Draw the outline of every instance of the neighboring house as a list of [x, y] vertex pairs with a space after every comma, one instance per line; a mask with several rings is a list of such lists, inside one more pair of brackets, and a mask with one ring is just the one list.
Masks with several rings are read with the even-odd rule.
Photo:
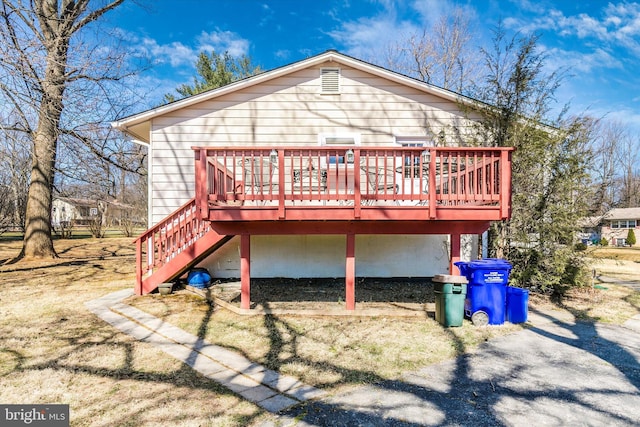
[[67, 198], [59, 197], [53, 199], [52, 206], [52, 210], [51, 221], [54, 228], [67, 228], [73, 226], [85, 226], [98, 217], [98, 202], [94, 200], [73, 198]]
[[599, 244], [601, 237], [601, 226], [602, 216], [593, 216], [584, 218], [579, 221], [580, 232], [578, 234], [578, 240], [585, 244], [589, 245], [594, 244]]
[[75, 226], [87, 226], [96, 220], [100, 220], [104, 226], [118, 226], [123, 218], [128, 218], [133, 210], [132, 206], [113, 200], [108, 201], [87, 199], [60, 197], [53, 198], [52, 206], [51, 221], [54, 228], [67, 228]]
[[633, 229], [637, 239], [640, 233], [640, 207], [633, 208], [616, 208], [609, 211], [603, 216], [600, 222], [600, 233], [601, 237], [605, 237], [608, 241], [610, 245], [619, 246], [627, 246], [626, 238], [630, 229]]
[[347, 309], [354, 309], [354, 277], [427, 277], [455, 270], [455, 260], [477, 257], [477, 236], [487, 230], [491, 221], [510, 218], [511, 148], [464, 148], [475, 134], [476, 109], [484, 106], [468, 98], [330, 50], [322, 54], [114, 122], [113, 126], [130, 135], [149, 149], [149, 231], [138, 239], [137, 294], [153, 291], [159, 283], [172, 280], [195, 265], [206, 266], [214, 277], [241, 277], [243, 309], [249, 307], [250, 277], [345, 277]]

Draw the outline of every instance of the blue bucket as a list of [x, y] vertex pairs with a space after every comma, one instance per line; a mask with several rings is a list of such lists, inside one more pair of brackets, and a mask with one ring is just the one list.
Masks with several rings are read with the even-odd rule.
[[188, 273], [187, 280], [187, 284], [193, 287], [198, 288], [207, 288], [210, 284], [211, 280], [211, 276], [205, 268], [195, 268]]
[[511, 323], [526, 323], [528, 316], [528, 304], [529, 294], [528, 290], [515, 287], [508, 286], [506, 296], [506, 314], [507, 320]]

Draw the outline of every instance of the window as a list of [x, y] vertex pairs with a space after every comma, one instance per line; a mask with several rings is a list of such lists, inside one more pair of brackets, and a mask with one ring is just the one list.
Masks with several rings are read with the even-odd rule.
[[[361, 135], [356, 133], [322, 133], [318, 135], [319, 145], [324, 146], [333, 146], [340, 147], [354, 145], [360, 145], [360, 141]], [[351, 163], [354, 160], [349, 161], [341, 153], [345, 151], [337, 150], [334, 155], [329, 155], [328, 159], [322, 159], [322, 166], [326, 168], [326, 163], [331, 164]], [[353, 154], [352, 149], [351, 152]]]
[[434, 142], [430, 137], [422, 136], [395, 136], [395, 143], [400, 145], [404, 147], [415, 147], [430, 146], [428, 147], [434, 146]]
[[638, 221], [634, 220], [614, 220], [612, 221], [611, 222], [611, 228], [620, 229], [635, 228]]
[[340, 94], [340, 68], [321, 68], [321, 94]]
[[[421, 151], [416, 150], [405, 156], [403, 161], [404, 167], [403, 169], [405, 178], [421, 176], [420, 175]], [[427, 137], [421, 136], [395, 136], [395, 143], [400, 145], [403, 147], [430, 147], [434, 146], [433, 140]], [[413, 165], [413, 168], [407, 167]]]
[[320, 133], [319, 136], [319, 145], [323, 146], [340, 145], [360, 145], [360, 134], [352, 133]]

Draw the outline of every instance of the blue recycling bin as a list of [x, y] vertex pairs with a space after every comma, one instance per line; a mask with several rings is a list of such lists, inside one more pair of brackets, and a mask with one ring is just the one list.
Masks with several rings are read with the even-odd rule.
[[507, 260], [491, 258], [467, 262], [455, 262], [462, 275], [466, 277], [469, 282], [465, 302], [465, 316], [470, 318], [473, 324], [478, 326], [487, 325], [499, 325], [505, 323], [506, 313], [506, 290], [509, 276], [512, 266]]
[[506, 293], [506, 320], [512, 323], [526, 323], [528, 316], [528, 304], [529, 294], [528, 290], [515, 287], [508, 286]]

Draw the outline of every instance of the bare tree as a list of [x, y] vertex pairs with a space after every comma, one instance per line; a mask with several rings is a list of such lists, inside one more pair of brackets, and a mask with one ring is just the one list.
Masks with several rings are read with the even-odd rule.
[[638, 166], [640, 162], [640, 141], [636, 135], [635, 141], [627, 132], [619, 141], [620, 143], [617, 159], [620, 166], [621, 175], [620, 178], [620, 197], [618, 205], [621, 207], [627, 208], [640, 206], [640, 166]]
[[619, 122], [600, 119], [596, 124], [592, 141], [593, 161], [591, 165], [591, 172], [594, 182], [594, 198], [591, 209], [593, 214], [602, 214], [615, 207], [635, 207], [640, 205], [640, 169], [638, 165], [640, 161], [640, 146], [638, 138], [632, 136], [628, 128]]
[[411, 34], [405, 39], [390, 47], [386, 53], [387, 66], [415, 77], [425, 82], [437, 85], [460, 93], [464, 92], [465, 87], [473, 78], [478, 69], [477, 55], [472, 51], [471, 43], [473, 39], [473, 34], [468, 16], [462, 8], [456, 8], [451, 14], [442, 16], [432, 27], [424, 29], [420, 32]]
[[594, 200], [592, 206], [592, 214], [603, 214], [615, 206], [618, 192], [617, 187], [617, 168], [619, 148], [619, 144], [625, 132], [625, 130], [621, 124], [603, 120], [598, 120], [594, 125], [594, 134], [592, 140], [593, 159], [592, 164], [592, 174], [594, 181]]
[[[12, 130], [27, 132], [32, 144], [30, 182], [26, 209], [24, 242], [21, 257], [55, 257], [50, 220], [50, 215], [58, 149], [60, 141], [73, 139], [84, 141], [88, 139], [83, 123], [104, 121], [105, 117], [94, 117], [99, 112], [108, 113], [109, 107], [104, 105], [110, 97], [109, 83], [118, 81], [125, 73], [122, 68], [124, 52], [109, 47], [97, 34], [89, 31], [99, 29], [93, 24], [106, 13], [120, 5], [125, 0], [2, 0], [0, 15], [0, 36], [4, 42], [0, 45], [0, 96], [15, 109], [21, 123]], [[95, 115], [89, 119], [88, 113]]]
[[[28, 188], [28, 184], [30, 161], [29, 145], [24, 133], [0, 128], [0, 163], [7, 166], [0, 171], [0, 186], [3, 190], [0, 202], [2, 204], [1, 215], [6, 226], [10, 226], [24, 231], [25, 210]], [[2, 123], [11, 123], [11, 116], [2, 119]]]

